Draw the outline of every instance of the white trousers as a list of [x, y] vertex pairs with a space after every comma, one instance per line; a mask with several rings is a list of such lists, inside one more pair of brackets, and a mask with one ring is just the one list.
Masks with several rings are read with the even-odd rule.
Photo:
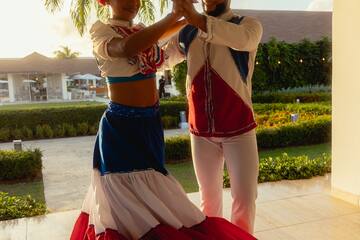
[[231, 222], [252, 234], [254, 230], [255, 211], [256, 211], [255, 201], [257, 197], [257, 183], [259, 167], [259, 161], [255, 129], [238, 136], [226, 138], [209, 138], [196, 136], [191, 133], [191, 142], [193, 162], [201, 196], [201, 209], [205, 215], [222, 217], [223, 212], [222, 210], [223, 206], [222, 199], [224, 160], [230, 177], [232, 203]]

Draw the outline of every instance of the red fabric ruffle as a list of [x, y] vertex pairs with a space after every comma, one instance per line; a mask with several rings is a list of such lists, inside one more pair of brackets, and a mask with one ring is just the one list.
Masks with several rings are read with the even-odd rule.
[[[144, 235], [140, 240], [206, 240], [256, 240], [256, 238], [228, 221], [224, 219], [215, 217], [207, 217], [203, 222], [190, 228], [186, 228], [184, 227], [179, 230], [167, 225], [161, 224], [157, 226]], [[94, 225], [88, 225], [89, 215], [85, 213], [81, 213], [75, 224], [70, 240], [129, 240], [115, 230], [109, 229], [102, 233], [95, 236]]]

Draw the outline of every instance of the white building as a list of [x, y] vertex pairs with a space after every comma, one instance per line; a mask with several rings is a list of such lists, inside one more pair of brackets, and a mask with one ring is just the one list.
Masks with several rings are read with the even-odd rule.
[[41, 101], [64, 100], [70, 99], [67, 89], [68, 76], [78, 73], [84, 74], [87, 73], [99, 75], [99, 71], [96, 65], [96, 61], [92, 58], [62, 59], [54, 59], [46, 57], [35, 52], [21, 59], [0, 59], [0, 103], [9, 102], [24, 102]]

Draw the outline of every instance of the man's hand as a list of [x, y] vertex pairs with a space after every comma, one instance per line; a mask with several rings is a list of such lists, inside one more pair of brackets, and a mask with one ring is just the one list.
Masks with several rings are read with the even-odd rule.
[[174, 5], [176, 5], [176, 7], [185, 17], [189, 24], [201, 29], [202, 31], [207, 32], [206, 21], [206, 17], [203, 15], [197, 12], [193, 4], [193, 0], [173, 0]]

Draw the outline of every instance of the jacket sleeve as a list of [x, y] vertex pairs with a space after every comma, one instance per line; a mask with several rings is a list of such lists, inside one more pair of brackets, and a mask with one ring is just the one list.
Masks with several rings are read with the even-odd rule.
[[93, 51], [96, 56], [104, 60], [108, 60], [112, 61], [116, 58], [111, 57], [108, 52], [107, 47], [108, 43], [114, 38], [121, 38], [121, 36], [116, 33], [109, 25], [105, 24], [100, 21], [97, 21], [97, 22], [93, 24], [90, 30], [90, 35], [93, 45]]
[[200, 30], [198, 36], [208, 42], [219, 45], [223, 45], [239, 51], [252, 51], [256, 50], [261, 40], [263, 32], [263, 28], [260, 22], [254, 18], [250, 17], [245, 17], [241, 23], [237, 24], [225, 21], [211, 16], [207, 16], [207, 33]]

